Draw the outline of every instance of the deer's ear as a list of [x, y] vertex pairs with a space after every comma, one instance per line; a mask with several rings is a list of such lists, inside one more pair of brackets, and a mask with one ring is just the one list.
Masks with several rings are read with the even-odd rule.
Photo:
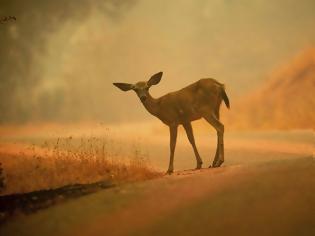
[[147, 81], [148, 86], [150, 86], [155, 85], [159, 83], [162, 77], [163, 73], [164, 72], [160, 72], [155, 74], [149, 79], [148, 83]]
[[133, 85], [132, 84], [124, 83], [113, 83], [113, 85], [114, 85], [123, 91], [128, 91], [132, 89], [133, 89]]

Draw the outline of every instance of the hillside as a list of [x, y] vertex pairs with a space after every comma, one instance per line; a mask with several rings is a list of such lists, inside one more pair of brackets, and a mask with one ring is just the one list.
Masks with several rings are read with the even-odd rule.
[[232, 108], [231, 112], [227, 112], [226, 123], [234, 128], [256, 129], [307, 129], [314, 128], [315, 120], [315, 114], [314, 110], [315, 104], [315, 48], [309, 48], [298, 55], [289, 63], [281, 68], [273, 72], [263, 86], [236, 102]]

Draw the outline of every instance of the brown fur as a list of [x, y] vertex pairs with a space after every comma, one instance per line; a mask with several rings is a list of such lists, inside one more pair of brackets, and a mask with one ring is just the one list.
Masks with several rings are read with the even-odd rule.
[[134, 85], [133, 84], [119, 83], [114, 83], [114, 85], [124, 91], [133, 90], [136, 92], [146, 109], [153, 115], [160, 119], [165, 124], [169, 126], [170, 130], [170, 160], [168, 173], [173, 173], [173, 163], [177, 134], [177, 129], [178, 125], [183, 125], [187, 134], [189, 140], [193, 147], [197, 162], [197, 169], [201, 168], [202, 161], [196, 147], [191, 125], [191, 121], [197, 120], [203, 118], [211, 124], [217, 131], [218, 138], [216, 154], [213, 163], [213, 167], [219, 167], [224, 161], [224, 153], [223, 140], [224, 126], [219, 120], [219, 111], [222, 100], [223, 100], [228, 108], [230, 107], [229, 100], [226, 94], [224, 85], [215, 80], [210, 78], [202, 79], [180, 90], [169, 93], [161, 97], [156, 99], [151, 96], [148, 89], [153, 85], [157, 84], [161, 80], [162, 72], [159, 72], [151, 77], [151, 79], [147, 82], [139, 82]]

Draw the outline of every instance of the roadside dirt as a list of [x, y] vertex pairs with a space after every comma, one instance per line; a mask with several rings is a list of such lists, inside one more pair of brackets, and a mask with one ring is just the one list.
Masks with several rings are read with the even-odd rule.
[[89, 194], [99, 191], [103, 189], [109, 188], [114, 186], [114, 184], [109, 182], [99, 182], [91, 184], [80, 184], [70, 185], [55, 189], [35, 191], [34, 192], [17, 194], [13, 194], [2, 196], [0, 196], [0, 225], [4, 223], [8, 220], [13, 219], [21, 214], [26, 215], [33, 214], [39, 210], [47, 208], [52, 206], [58, 204]]
[[[3, 222], [0, 226], [0, 235], [120, 235], [207, 235], [211, 234], [224, 235], [315, 235], [315, 193], [312, 188], [315, 184], [315, 175], [313, 134], [296, 132], [282, 133], [277, 132], [261, 134], [231, 134], [226, 140], [226, 161], [221, 168], [206, 168], [199, 170], [186, 170], [195, 166], [195, 160], [190, 146], [184, 138], [179, 139], [175, 161], [177, 171], [172, 175], [150, 180], [112, 186], [108, 183], [97, 183], [89, 185], [72, 185], [56, 189], [33, 192], [0, 197], [0, 207]], [[161, 140], [147, 140], [142, 148], [147, 148], [149, 161], [161, 171], [167, 167], [169, 149], [168, 143]], [[215, 152], [215, 140], [203, 136], [198, 144], [206, 167], [210, 163]], [[16, 156], [22, 148], [24, 155], [31, 159], [35, 150], [25, 145], [15, 144], [11, 147], [0, 145], [0, 149]], [[11, 161], [11, 155], [5, 155], [3, 160]], [[47, 150], [40, 148], [36, 151], [47, 154]], [[22, 159], [24, 165], [26, 159]]]
[[135, 235], [208, 235], [211, 231], [219, 235], [271, 235], [313, 235], [315, 222], [313, 215], [315, 203], [315, 193], [310, 186], [315, 186], [315, 172], [314, 161], [312, 157], [267, 162], [258, 164], [229, 166], [215, 169], [207, 169], [176, 172], [174, 175], [153, 180], [123, 185], [105, 190], [40, 211], [27, 217], [20, 217], [3, 225], [0, 229], [0, 235]]

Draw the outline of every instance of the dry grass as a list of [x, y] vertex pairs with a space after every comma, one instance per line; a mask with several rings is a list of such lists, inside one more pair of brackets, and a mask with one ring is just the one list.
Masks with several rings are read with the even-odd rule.
[[20, 151], [11, 152], [7, 148], [8, 152], [0, 151], [0, 157], [5, 179], [5, 187], [1, 190], [1, 195], [16, 193], [22, 193], [42, 189], [48, 189], [76, 183], [90, 183], [98, 181], [108, 181], [116, 183], [149, 179], [161, 175], [150, 166], [146, 154], [142, 152], [137, 145], [133, 145], [132, 149], [129, 156], [121, 157], [119, 150], [113, 150], [111, 146], [113, 142], [106, 137], [102, 138], [91, 137], [87, 138], [75, 138], [71, 137], [65, 138], [59, 138], [54, 140], [46, 141], [41, 145], [30, 145], [25, 148], [17, 145], [13, 145], [13, 150], [16, 146]]
[[298, 129], [314, 129], [315, 117], [314, 107], [315, 105], [315, 97], [313, 94], [315, 87], [315, 48], [307, 48], [286, 64], [271, 73], [268, 79], [259, 87], [255, 90], [239, 99], [235, 100], [230, 111], [226, 113], [226, 126], [236, 130], [246, 130], [257, 129], [262, 130], [279, 129], [283, 130]]

